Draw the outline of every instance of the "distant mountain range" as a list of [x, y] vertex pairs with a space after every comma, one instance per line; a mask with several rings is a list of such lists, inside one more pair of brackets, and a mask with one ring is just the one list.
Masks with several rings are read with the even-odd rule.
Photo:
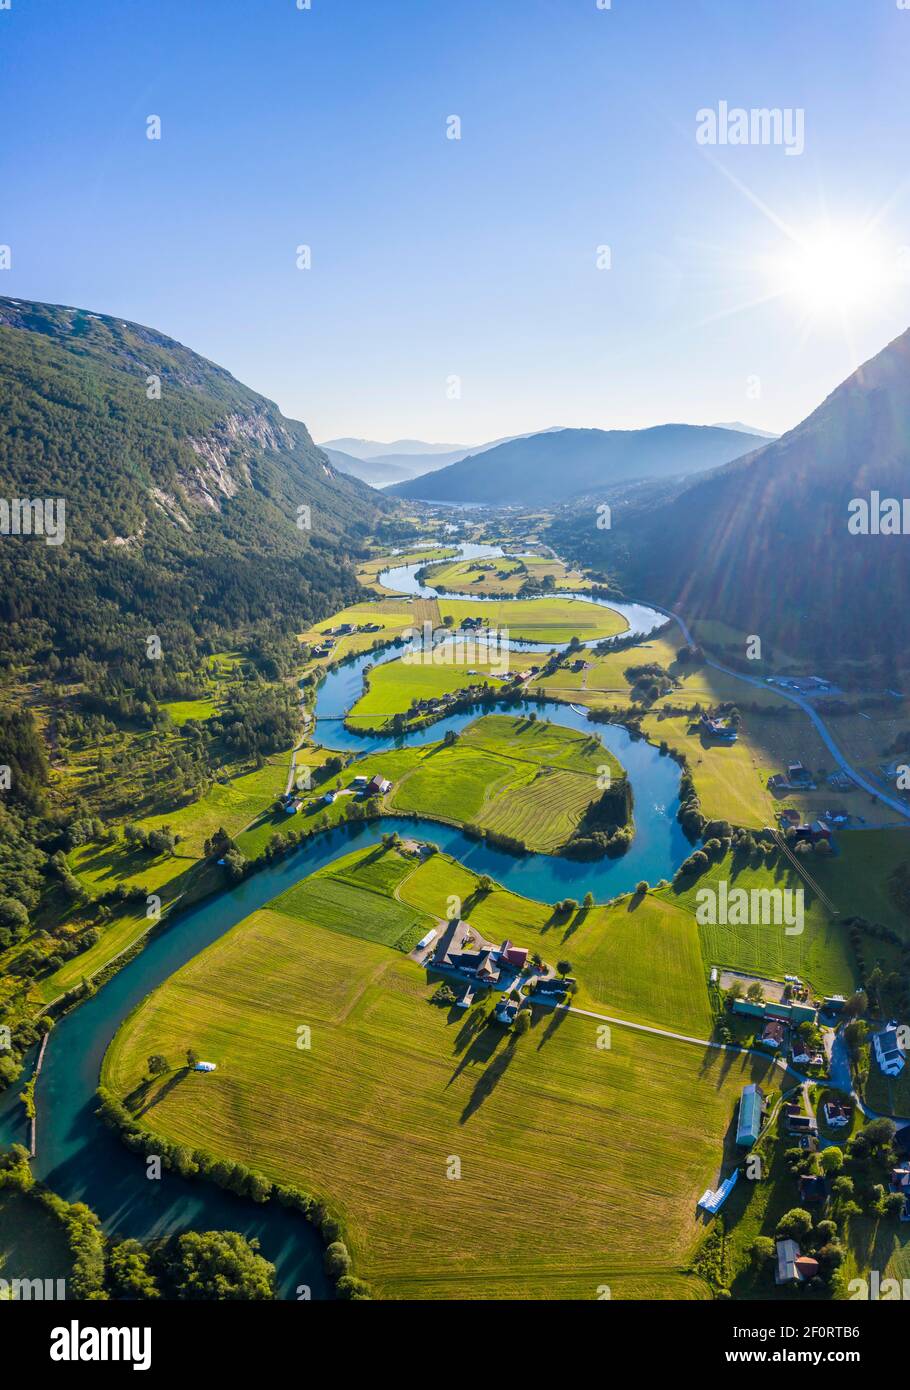
[[180, 629], [185, 636], [274, 626], [283, 633], [330, 613], [358, 593], [352, 555], [388, 505], [361, 483], [333, 469], [302, 423], [284, 418], [276, 406], [219, 367], [151, 328], [78, 309], [0, 297], [0, 498], [62, 499], [65, 504], [65, 543], [48, 546], [38, 536], [0, 536], [0, 651], [19, 664], [41, 648], [88, 659], [117, 661], [144, 651], [145, 634]]
[[428, 474], [461, 460], [469, 454], [479, 455], [511, 439], [529, 437], [524, 435], [495, 440], [479, 445], [434, 444], [416, 440], [398, 440], [388, 444], [353, 438], [343, 438], [326, 441], [320, 446], [336, 467], [376, 488], [385, 488], [397, 483]]
[[742, 423], [743, 422], [718, 422], [715, 427], [721, 429], [737, 431], [768, 440], [775, 440], [780, 436], [772, 432], [760, 430]]
[[558, 429], [516, 438], [492, 446], [479, 455], [475, 452], [433, 472], [389, 487], [391, 495], [429, 501], [529, 505], [555, 505], [583, 496], [602, 497], [605, 488], [634, 479], [646, 480], [673, 477], [703, 471], [736, 458], [765, 443], [764, 437], [745, 433], [741, 428], [671, 424], [638, 430]]
[[628, 594], [669, 606], [687, 618], [714, 618], [798, 656], [869, 661], [878, 658], [892, 684], [899, 666], [907, 667], [906, 615], [910, 604], [910, 535], [886, 533], [903, 512], [910, 528], [910, 504], [900, 506], [910, 491], [910, 330], [853, 373], [807, 419], [786, 434], [734, 462], [691, 481], [667, 499], [614, 513], [612, 530], [597, 532], [569, 511], [554, 525], [551, 539], [577, 559], [615, 576]]

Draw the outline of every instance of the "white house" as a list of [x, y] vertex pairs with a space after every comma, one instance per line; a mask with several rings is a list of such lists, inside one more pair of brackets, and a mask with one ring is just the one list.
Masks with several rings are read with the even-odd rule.
[[880, 1068], [885, 1075], [894, 1077], [901, 1073], [905, 1065], [905, 1043], [902, 1029], [894, 1021], [873, 1036], [873, 1049]]
[[201, 1061], [196, 1063], [194, 1070], [197, 1072], [207, 1073], [216, 1070], [216, 1064], [212, 1062]]

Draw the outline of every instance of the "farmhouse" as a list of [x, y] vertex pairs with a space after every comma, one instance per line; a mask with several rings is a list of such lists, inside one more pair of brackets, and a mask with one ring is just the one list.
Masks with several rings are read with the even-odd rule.
[[218, 1068], [215, 1063], [206, 1061], [198, 1061], [193, 1068], [195, 1072], [209, 1073], [214, 1071]]
[[767, 1018], [759, 1040], [762, 1045], [773, 1050], [779, 1049], [783, 1045], [785, 1038], [785, 1026], [782, 1021], [772, 1018]]
[[897, 1022], [892, 1022], [873, 1036], [873, 1047], [875, 1056], [881, 1070], [885, 1075], [893, 1077], [899, 1075], [903, 1070], [905, 1063], [905, 1047]]
[[503, 963], [518, 971], [523, 970], [527, 962], [529, 954], [528, 948], [517, 947], [507, 939], [502, 944], [499, 954]]
[[731, 743], [737, 741], [738, 737], [737, 731], [730, 726], [703, 713], [700, 720], [701, 732], [707, 737], [719, 739]]
[[733, 1002], [732, 1011], [736, 1014], [769, 1019], [793, 1024], [816, 1021], [816, 1010], [812, 1004], [800, 1001], [786, 1002], [779, 1001], [757, 1002], [737, 997]]
[[823, 1111], [826, 1123], [831, 1128], [841, 1128], [847, 1126], [850, 1122], [852, 1111], [852, 1106], [833, 1100], [827, 1100], [823, 1107]]
[[815, 1259], [801, 1255], [800, 1248], [794, 1240], [777, 1240], [777, 1268], [775, 1280], [778, 1285], [794, 1282], [804, 1282], [814, 1277], [818, 1272], [818, 1263]]
[[383, 778], [381, 774], [375, 774], [367, 784], [367, 795], [383, 795], [391, 790], [392, 784], [388, 779]]
[[827, 1199], [828, 1192], [827, 1179], [822, 1175], [804, 1174], [799, 1177], [799, 1192], [801, 1201], [808, 1204], [823, 1202]]
[[758, 1084], [750, 1084], [743, 1088], [740, 1102], [736, 1141], [737, 1146], [750, 1149], [759, 1136], [765, 1106], [765, 1096]]
[[521, 998], [513, 995], [503, 1000], [495, 1012], [494, 1016], [497, 1022], [505, 1026], [511, 1026], [517, 1016], [521, 1006]]
[[802, 1113], [797, 1106], [796, 1110], [791, 1109], [787, 1114], [787, 1129], [789, 1134], [810, 1135], [817, 1135], [817, 1123], [813, 1116]]

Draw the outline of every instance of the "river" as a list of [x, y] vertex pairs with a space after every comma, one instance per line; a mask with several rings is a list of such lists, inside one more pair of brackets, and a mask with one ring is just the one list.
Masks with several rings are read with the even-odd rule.
[[[145, 1240], [184, 1230], [231, 1229], [261, 1241], [262, 1253], [276, 1264], [281, 1298], [328, 1298], [331, 1291], [322, 1271], [322, 1239], [300, 1216], [271, 1202], [261, 1206], [224, 1192], [212, 1184], [165, 1173], [160, 1180], [147, 1179], [144, 1163], [95, 1117], [95, 1093], [104, 1052], [117, 1029], [139, 1002], [193, 957], [241, 920], [296, 882], [358, 846], [370, 845], [389, 829], [435, 841], [443, 851], [522, 894], [548, 903], [592, 892], [599, 902], [629, 889], [642, 877], [650, 882], [672, 875], [690, 848], [676, 820], [680, 772], [675, 762], [619, 726], [591, 723], [584, 712], [560, 703], [523, 702], [503, 707], [514, 713], [525, 707], [554, 722], [595, 733], [626, 768], [633, 790], [636, 834], [629, 852], [620, 858], [583, 862], [535, 854], [514, 856], [467, 837], [457, 828], [424, 819], [384, 817], [381, 824], [349, 826], [329, 831], [230, 890], [180, 914], [96, 994], [55, 1025], [36, 1089], [38, 1119], [35, 1175], [68, 1200], [87, 1202], [99, 1215], [108, 1233]], [[373, 756], [391, 747], [435, 741], [478, 717], [477, 712], [462, 712], [402, 738], [359, 736], [343, 726], [343, 715], [361, 694], [364, 665], [400, 658], [400, 648], [358, 657], [329, 673], [316, 697], [317, 737], [327, 747]], [[0, 1143], [26, 1142], [24, 1110], [15, 1084], [0, 1097]], [[634, 631], [649, 632], [666, 622], [664, 615], [638, 605], [607, 605], [623, 612]], [[381, 573], [381, 583], [400, 592], [427, 593], [414, 577], [417, 566], [397, 567]], [[462, 556], [502, 554], [497, 547], [462, 546]]]

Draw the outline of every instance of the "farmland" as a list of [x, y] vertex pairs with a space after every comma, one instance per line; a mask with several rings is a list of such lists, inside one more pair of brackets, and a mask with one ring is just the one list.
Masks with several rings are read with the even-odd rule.
[[598, 792], [597, 776], [606, 766], [614, 782], [624, 775], [617, 761], [596, 738], [559, 726], [496, 714], [480, 719], [468, 727], [451, 747], [435, 745], [420, 751], [417, 763], [394, 788], [389, 805], [394, 809], [436, 815], [498, 831], [542, 852], [554, 852], [570, 837]]
[[[323, 893], [316, 874], [317, 899], [310, 903], [306, 889], [253, 915], [181, 970], [143, 1003], [118, 1034], [105, 1061], [105, 1081], [122, 1098], [140, 1084], [145, 1124], [174, 1140], [207, 1148], [324, 1197], [341, 1215], [356, 1267], [381, 1297], [524, 1297], [546, 1287], [549, 1297], [597, 1297], [598, 1287], [609, 1283], [615, 1297], [704, 1296], [704, 1286], [682, 1273], [698, 1234], [693, 1200], [716, 1171], [741, 1084], [760, 1077], [773, 1089], [774, 1073], [764, 1060], [729, 1056], [614, 1028], [609, 1050], [597, 1048], [593, 1020], [542, 1013], [525, 1039], [511, 1039], [484, 1024], [485, 1003], [464, 1015], [430, 1007], [425, 973], [386, 946], [318, 924]], [[160, 1050], [176, 1069], [188, 1045], [218, 1059], [218, 1072], [206, 1078], [176, 1071], [161, 1082], [142, 1084], [148, 1053]], [[295, 1045], [301, 1020], [312, 1029], [312, 1046], [303, 1052]], [[448, 1155], [460, 1157], [461, 1181], [446, 1180]], [[399, 882], [399, 894], [427, 870], [427, 864]], [[342, 875], [357, 877], [356, 855]], [[420, 1201], [401, 1201], [402, 1192], [420, 1193]]]
[[855, 970], [845, 926], [833, 918], [796, 872], [787, 866], [774, 869], [742, 867], [728, 855], [693, 882], [684, 879], [665, 891], [666, 898], [694, 912], [699, 891], [716, 886], [721, 879], [726, 879], [730, 886], [749, 890], [756, 888], [804, 889], [805, 895], [805, 918], [801, 934], [787, 934], [784, 925], [733, 924], [699, 925], [705, 966], [722, 966], [780, 980], [786, 974], [798, 974], [822, 993], [850, 992], [855, 982]]
[[505, 654], [491, 654], [479, 644], [470, 659], [463, 662], [410, 660], [402, 659], [375, 666], [369, 675], [369, 688], [352, 707], [345, 721], [352, 727], [379, 727], [397, 714], [405, 714], [415, 700], [433, 699], [469, 686], [487, 683], [492, 687], [503, 682], [495, 676], [504, 670]]
[[494, 600], [475, 606], [469, 601], [440, 597], [439, 608], [442, 618], [451, 617], [457, 628], [468, 617], [480, 615], [491, 627], [506, 630], [512, 638], [557, 644], [568, 643], [574, 635], [583, 641], [603, 639], [626, 631], [628, 625], [625, 619], [611, 609], [592, 603], [566, 597], [547, 597], [535, 599]]
[[551, 579], [556, 588], [582, 592], [592, 586], [580, 571], [567, 568], [560, 560], [537, 556], [525, 555], [520, 557], [505, 556], [491, 560], [465, 560], [431, 565], [423, 582], [428, 586], [451, 592], [503, 595], [514, 594], [526, 583], [542, 584], [545, 579]]
[[484, 893], [474, 872], [445, 855], [435, 855], [419, 866], [402, 884], [398, 893], [404, 901], [439, 919], [445, 916], [453, 896], [461, 905], [461, 912], [486, 938], [500, 940], [507, 936], [552, 960], [562, 953], [570, 956], [580, 984], [576, 1000], [579, 1006], [697, 1036], [709, 1037], [711, 1022], [706, 990], [706, 974], [700, 954], [697, 926], [691, 914], [653, 894], [622, 899], [612, 906], [575, 907], [567, 913], [496, 886]]

